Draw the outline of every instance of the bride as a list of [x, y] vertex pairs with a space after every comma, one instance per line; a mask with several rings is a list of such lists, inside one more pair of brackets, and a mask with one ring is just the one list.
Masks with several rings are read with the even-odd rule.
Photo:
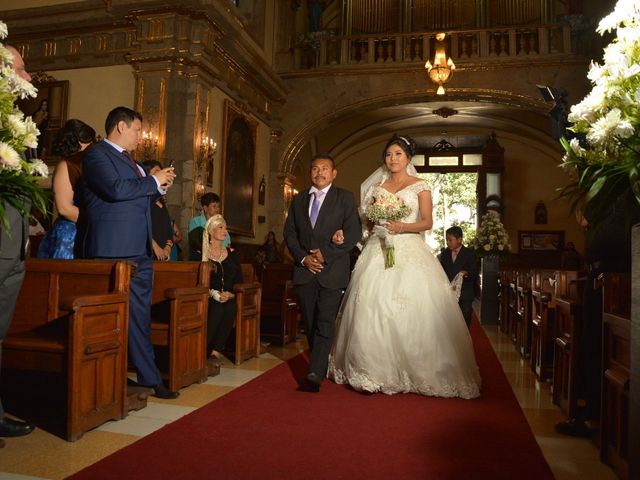
[[[479, 396], [481, 382], [470, 336], [455, 295], [439, 262], [427, 248], [421, 233], [432, 228], [432, 197], [426, 182], [415, 176], [416, 171], [410, 161], [415, 151], [415, 143], [411, 138], [394, 136], [384, 149], [384, 164], [362, 184], [361, 213], [374, 203], [383, 203], [392, 195], [403, 202], [411, 211], [398, 221], [388, 221], [383, 228], [369, 224], [368, 239], [355, 267], [338, 315], [336, 334], [330, 359], [328, 376], [339, 384], [348, 384], [360, 391], [391, 394], [412, 392], [430, 396], [474, 398]], [[392, 240], [396, 263], [391, 266], [386, 254], [387, 247]]]

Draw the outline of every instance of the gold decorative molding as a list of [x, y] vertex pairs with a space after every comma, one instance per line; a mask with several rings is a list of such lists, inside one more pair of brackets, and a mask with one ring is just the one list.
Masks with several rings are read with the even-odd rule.
[[39, 71], [32, 74], [31, 75], [32, 79], [32, 83], [36, 84], [40, 84], [44, 83], [57, 81], [58, 80], [54, 77], [43, 71]]

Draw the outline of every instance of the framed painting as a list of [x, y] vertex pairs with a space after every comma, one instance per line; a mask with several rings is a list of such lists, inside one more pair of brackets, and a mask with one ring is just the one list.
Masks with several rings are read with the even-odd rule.
[[230, 232], [251, 237], [255, 237], [255, 217], [256, 153], [257, 130], [258, 122], [245, 112], [241, 111], [236, 105], [227, 100], [225, 104], [224, 123], [224, 137], [222, 159], [222, 184], [221, 193], [223, 214]]
[[562, 250], [564, 246], [564, 231], [518, 231], [518, 247], [520, 252], [542, 251], [551, 252], [558, 252]]
[[31, 116], [40, 132], [38, 140], [37, 156], [49, 165], [55, 165], [60, 158], [52, 154], [52, 146], [53, 140], [66, 121], [67, 117], [68, 91], [69, 81], [58, 81], [47, 76], [41, 79], [35, 74], [34, 85], [38, 90], [38, 97], [25, 99], [18, 102], [18, 107], [27, 116]]

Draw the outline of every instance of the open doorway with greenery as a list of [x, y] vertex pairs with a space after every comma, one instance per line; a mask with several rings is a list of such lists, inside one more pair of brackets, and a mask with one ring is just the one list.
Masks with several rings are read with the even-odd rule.
[[454, 225], [460, 226], [463, 232], [463, 241], [465, 245], [475, 234], [477, 219], [477, 200], [476, 189], [478, 173], [474, 172], [453, 172], [449, 173], [419, 173], [418, 176], [426, 180], [432, 188], [433, 204], [433, 218], [434, 222], [431, 234], [427, 239], [428, 243], [435, 253], [439, 253], [440, 249], [446, 246], [445, 235], [445, 230]]

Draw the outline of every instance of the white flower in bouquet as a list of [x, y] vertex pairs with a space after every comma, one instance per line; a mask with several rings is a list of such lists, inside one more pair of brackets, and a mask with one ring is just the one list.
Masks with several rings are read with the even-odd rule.
[[394, 266], [395, 262], [395, 249], [393, 243], [393, 237], [384, 226], [390, 221], [396, 221], [406, 217], [411, 213], [411, 208], [399, 197], [387, 191], [382, 188], [378, 188], [372, 199], [372, 201], [366, 208], [364, 212], [365, 216], [371, 221], [376, 224], [373, 229], [374, 234], [384, 239], [385, 243], [385, 264], [386, 268], [390, 268]]
[[[48, 175], [48, 169], [45, 163], [38, 160], [26, 161], [21, 154], [28, 148], [36, 148], [39, 132], [31, 118], [25, 116], [14, 104], [18, 98], [36, 97], [38, 91], [31, 83], [18, 76], [13, 67], [14, 58], [11, 52], [0, 42], [0, 227], [8, 231], [9, 225], [6, 209], [9, 205], [26, 215], [30, 215], [30, 204], [45, 214], [47, 210], [47, 196], [38, 183], [39, 178]], [[8, 35], [7, 25], [0, 20], [0, 40], [4, 39]]]

